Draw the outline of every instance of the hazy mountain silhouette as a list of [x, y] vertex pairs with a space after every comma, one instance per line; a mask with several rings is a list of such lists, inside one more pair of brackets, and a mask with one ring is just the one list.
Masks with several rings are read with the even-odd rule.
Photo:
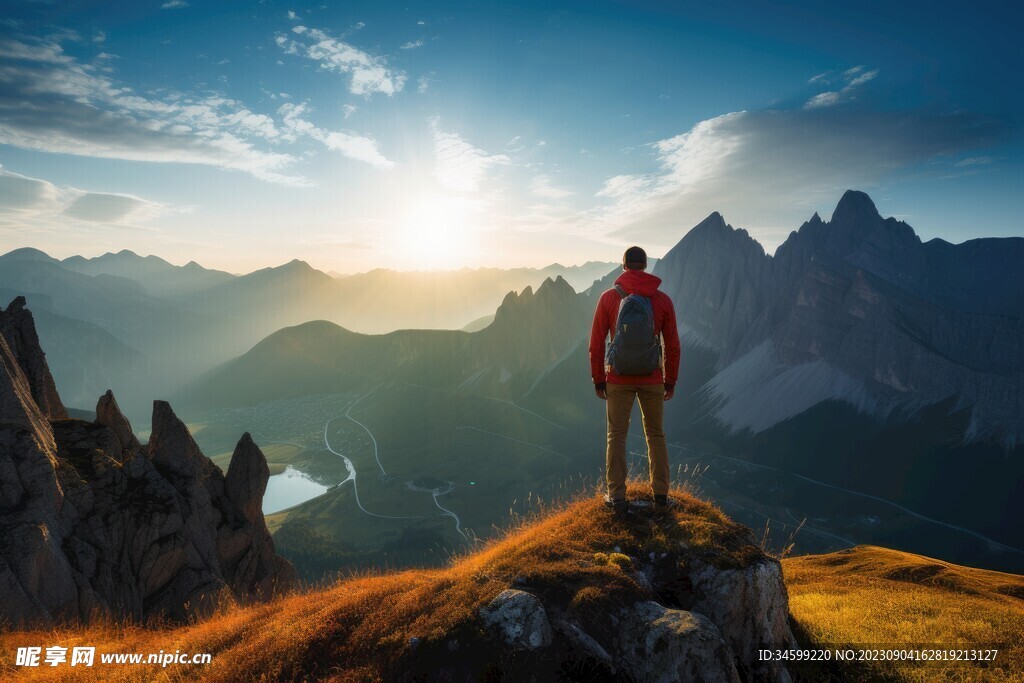
[[474, 333], [455, 330], [401, 330], [381, 335], [362, 335], [326, 321], [315, 321], [283, 329], [264, 339], [245, 354], [216, 368], [182, 395], [190, 405], [207, 407], [251, 404], [284, 397], [344, 391], [367, 382], [399, 379], [406, 382], [512, 399], [524, 395], [543, 370], [559, 361], [581, 338], [589, 316], [587, 299], [576, 294], [565, 279], [545, 280], [535, 293], [529, 286], [520, 293], [510, 292], [497, 310], [492, 324]]
[[[589, 285], [595, 273], [605, 273], [611, 264], [590, 263], [570, 268], [555, 264], [542, 269], [521, 268], [399, 273], [382, 269], [335, 279], [298, 260], [240, 276], [204, 268], [194, 262], [178, 267], [156, 256], [140, 256], [127, 250], [88, 259], [77, 255], [60, 261], [36, 249], [24, 247], [0, 256], [0, 292], [10, 298], [23, 294], [40, 314], [39, 326], [45, 343], [56, 353], [53, 370], [61, 389], [72, 404], [89, 405], [98, 389], [115, 388], [129, 417], [145, 419], [149, 397], [175, 391], [211, 368], [246, 351], [263, 338], [282, 328], [315, 320], [330, 320], [363, 332], [379, 333], [404, 328], [459, 328], [482, 315], [492, 315], [509, 290], [541, 283], [545, 273], [565, 273]], [[70, 343], [78, 334], [86, 344]]]
[[65, 268], [89, 275], [105, 274], [129, 278], [142, 284], [148, 294], [168, 298], [186, 296], [233, 279], [233, 275], [221, 271], [205, 269], [193, 260], [184, 266], [176, 266], [154, 255], [144, 257], [126, 249], [116, 253], [107, 253], [101, 256], [87, 259], [81, 256], [73, 256], [60, 261]]

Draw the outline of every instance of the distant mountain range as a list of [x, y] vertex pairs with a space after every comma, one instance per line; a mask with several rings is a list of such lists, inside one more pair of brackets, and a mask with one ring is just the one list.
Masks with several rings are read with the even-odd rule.
[[[826, 223], [816, 213], [771, 256], [745, 231], [733, 228], [716, 212], [692, 229], [652, 269], [674, 301], [684, 345], [678, 398], [667, 406], [669, 438], [678, 444], [707, 449], [705, 462], [723, 454], [901, 505], [944, 523], [960, 525], [1024, 549], [1024, 532], [1018, 523], [1024, 498], [1024, 309], [1024, 238], [980, 239], [955, 246], [938, 239], [923, 243], [906, 223], [881, 217], [867, 194], [849, 190]], [[211, 401], [252, 403], [286, 395], [305, 383], [310, 394], [353, 385], [359, 376], [402, 380], [511, 401], [568, 427], [599, 432], [600, 415], [593, 408], [585, 345], [595, 298], [615, 279], [614, 271], [587, 291], [573, 295], [561, 279], [504, 301], [491, 325], [475, 333], [398, 333], [367, 338], [321, 322], [283, 330], [205, 378], [194, 390]]]
[[[952, 560], [1016, 568], [1004, 555], [1024, 547], [1020, 521], [1024, 489], [1024, 238], [986, 238], [955, 245], [937, 239], [923, 243], [905, 222], [881, 217], [866, 194], [848, 190], [827, 222], [815, 214], [770, 255], [744, 230], [734, 229], [716, 212], [688, 232], [652, 269], [675, 304], [684, 346], [677, 396], [665, 409], [675, 459], [695, 458], [733, 473], [733, 489], [787, 514], [826, 507], [827, 489], [871, 505], [892, 505], [936, 534], [928, 539], [917, 527], [872, 529], [870, 517], [820, 513], [836, 529], [867, 542], [895, 544], [920, 553], [941, 554], [950, 527], [972, 540], [950, 550]], [[161, 261], [123, 255], [59, 263], [39, 252], [23, 250], [0, 257], [0, 294], [28, 292], [47, 348], [59, 387], [75, 378], [84, 396], [97, 396], [132, 362], [188, 413], [324, 394], [367, 391], [376, 386], [415, 385], [429, 389], [446, 424], [458, 425], [456, 404], [443, 408], [447, 395], [505, 400], [564, 429], [576, 453], [599, 452], [603, 414], [590, 386], [585, 340], [597, 295], [612, 285], [618, 268], [609, 263], [539, 270], [397, 273], [379, 271], [336, 279], [298, 261], [240, 276], [199, 269], [204, 289], [191, 289]], [[375, 428], [408, 420], [381, 399], [360, 405], [359, 419]], [[735, 462], [761, 467], [757, 491], [737, 473]], [[770, 484], [770, 472], [811, 486], [806, 492]], [[72, 358], [75, 334], [89, 341], [91, 350]], [[439, 329], [395, 329], [431, 325], [382, 323], [433, 319]], [[512, 437], [502, 426], [479, 423], [473, 427]], [[561, 449], [546, 433], [533, 444]]]
[[53, 372], [69, 405], [89, 405], [108, 388], [116, 388], [127, 413], [135, 419], [144, 417], [149, 397], [175, 390], [210, 368], [250, 349], [257, 341], [282, 328], [315, 320], [328, 320], [368, 334], [406, 328], [457, 329], [494, 312], [508, 291], [539, 286], [546, 278], [563, 276], [582, 289], [607, 273], [614, 264], [593, 262], [569, 268], [556, 264], [540, 269], [521, 268], [399, 273], [382, 269], [335, 279], [299, 260], [240, 276], [205, 268], [193, 262], [179, 267], [155, 256], [140, 256], [127, 250], [88, 259], [77, 255], [60, 261], [36, 249], [24, 248], [0, 256], [0, 298], [26, 297], [37, 316], [41, 337], [52, 355]]

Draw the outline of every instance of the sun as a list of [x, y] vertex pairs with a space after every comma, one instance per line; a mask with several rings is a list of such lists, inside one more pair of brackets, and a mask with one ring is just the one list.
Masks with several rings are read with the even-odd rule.
[[434, 196], [414, 202], [399, 224], [396, 237], [395, 252], [406, 267], [427, 270], [449, 269], [475, 266], [470, 262], [478, 256], [478, 207], [471, 201], [459, 198]]

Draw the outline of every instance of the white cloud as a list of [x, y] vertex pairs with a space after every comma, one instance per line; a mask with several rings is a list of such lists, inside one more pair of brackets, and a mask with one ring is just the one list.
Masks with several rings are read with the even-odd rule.
[[354, 105], [346, 104], [342, 107], [344, 118], [347, 119], [356, 112], [358, 108]]
[[57, 201], [58, 191], [54, 185], [44, 180], [29, 177], [7, 171], [0, 168], [0, 213], [36, 211]]
[[993, 157], [987, 156], [979, 156], [975, 157], [969, 157], [956, 162], [953, 166], [961, 167], [965, 167], [988, 164], [994, 161]]
[[537, 196], [549, 199], [562, 199], [571, 196], [572, 192], [555, 185], [550, 177], [545, 174], [541, 174], [534, 177], [530, 183], [529, 188], [532, 193]]
[[419, 40], [407, 42], [400, 46], [400, 49], [407, 50], [418, 48], [424, 45], [424, 39], [419, 39]]
[[115, 224], [124, 224], [147, 218], [160, 211], [160, 206], [156, 204], [132, 195], [107, 193], [82, 193], [67, 205], [62, 212], [63, 215], [89, 222]]
[[379, 168], [391, 169], [395, 164], [383, 156], [378, 149], [377, 142], [371, 138], [359, 135], [349, 131], [328, 131], [318, 128], [302, 116], [309, 110], [305, 104], [286, 103], [280, 107], [279, 112], [283, 118], [283, 124], [290, 133], [296, 136], [307, 136], [322, 143], [331, 150], [338, 151], [345, 157], [370, 164]]
[[381, 93], [391, 96], [402, 90], [406, 80], [405, 72], [388, 67], [386, 58], [370, 54], [338, 39], [333, 38], [321, 30], [300, 25], [291, 29], [298, 39], [292, 39], [285, 35], [277, 35], [276, 42], [286, 53], [305, 57], [318, 63], [322, 69], [349, 75], [349, 91], [354, 94], [368, 96], [375, 93]]
[[290, 20], [298, 20], [299, 18], [297, 14], [292, 10], [289, 10], [287, 14], [287, 18]]
[[596, 195], [606, 203], [572, 218], [568, 223], [587, 227], [589, 234], [629, 235], [636, 239], [649, 239], [665, 247], [673, 244], [685, 231], [713, 211], [727, 209], [732, 223], [749, 229], [769, 247], [782, 241], [788, 232], [811, 213], [807, 208], [817, 202], [830, 203], [846, 188], [868, 188], [888, 179], [894, 172], [923, 161], [991, 143], [998, 131], [966, 114], [931, 116], [895, 111], [868, 112], [825, 108], [730, 113], [700, 122], [687, 132], [652, 144], [659, 168], [651, 173], [618, 175], [608, 179]]
[[878, 73], [878, 69], [862, 73], [851, 80], [844, 90], [846, 90], [863, 84], [873, 79]]
[[[834, 106], [851, 98], [854, 90], [860, 86], [872, 80], [878, 73], [877, 69], [865, 72], [863, 66], [855, 66], [843, 72], [842, 79], [847, 83], [840, 90], [823, 92], [812, 97], [804, 104], [804, 109], [811, 109]], [[812, 78], [809, 82], [813, 83], [820, 79], [826, 78], [827, 74], [820, 74]]]
[[417, 92], [422, 93], [426, 92], [429, 88], [430, 84], [434, 81], [435, 72], [432, 71], [420, 76], [417, 83]]
[[40, 227], [59, 227], [66, 224], [68, 218], [86, 222], [123, 226], [147, 220], [167, 212], [171, 207], [129, 194], [90, 192], [71, 187], [59, 187], [48, 181], [11, 172], [0, 168], [0, 216], [15, 214], [22, 225]]
[[259, 149], [256, 143], [281, 140], [281, 134], [270, 117], [250, 111], [239, 102], [217, 95], [201, 97], [177, 92], [168, 93], [161, 99], [143, 96], [65, 54], [59, 44], [43, 41], [0, 40], [0, 144], [50, 152], [129, 160], [202, 164], [243, 171], [266, 181], [292, 185], [309, 185], [309, 181], [283, 172], [297, 160], [291, 155]]
[[184, 8], [189, 6], [189, 3], [182, 0], [169, 0], [161, 5], [161, 9], [171, 9]]
[[435, 155], [436, 159], [434, 174], [439, 183], [449, 189], [464, 192], [473, 192], [479, 189], [481, 183], [490, 169], [495, 166], [510, 163], [510, 158], [503, 154], [492, 155], [473, 146], [456, 133], [442, 131], [439, 127], [439, 121], [435, 118], [429, 121], [433, 134]]
[[811, 98], [805, 103], [804, 107], [808, 109], [831, 106], [837, 104], [840, 98], [840, 93], [833, 91], [828, 91], [816, 95]]

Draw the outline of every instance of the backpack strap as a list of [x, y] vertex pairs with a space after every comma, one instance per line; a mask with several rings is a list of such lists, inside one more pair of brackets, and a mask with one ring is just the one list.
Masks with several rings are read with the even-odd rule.
[[624, 299], [628, 296], [627, 292], [619, 285], [615, 284], [613, 288], [619, 293], [621, 298]]

